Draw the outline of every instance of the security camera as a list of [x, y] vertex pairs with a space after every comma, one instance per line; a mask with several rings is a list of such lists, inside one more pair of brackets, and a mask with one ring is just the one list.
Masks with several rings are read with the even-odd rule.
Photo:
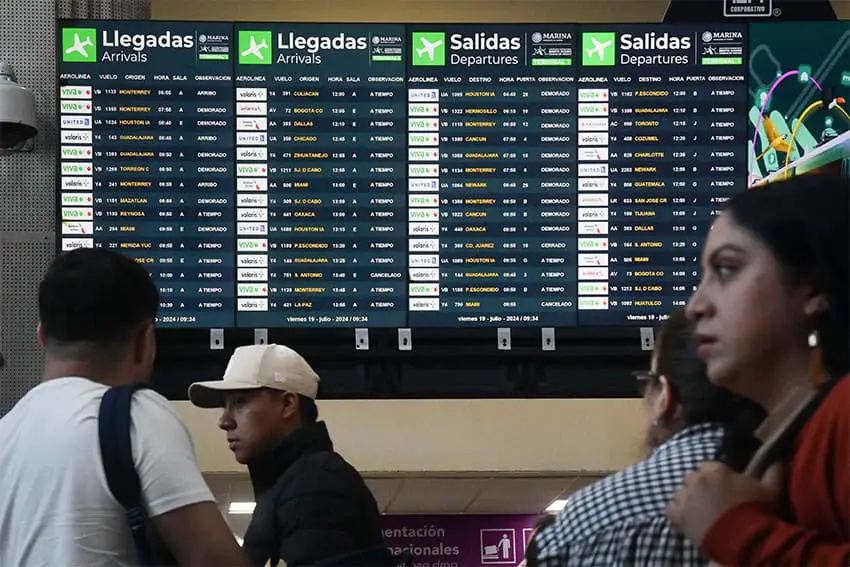
[[10, 64], [0, 61], [0, 155], [7, 155], [22, 151], [29, 140], [35, 137], [38, 131], [36, 125], [35, 97], [33, 92], [17, 84], [14, 69]]

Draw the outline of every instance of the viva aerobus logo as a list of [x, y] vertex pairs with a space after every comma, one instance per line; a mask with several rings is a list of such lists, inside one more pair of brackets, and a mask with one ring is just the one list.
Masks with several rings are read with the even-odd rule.
[[62, 61], [72, 63], [92, 63], [97, 61], [97, 30], [93, 28], [63, 28], [62, 33]]
[[616, 32], [584, 32], [582, 35], [582, 66], [614, 66], [616, 62], [616, 45], [615, 47], [616, 36]]

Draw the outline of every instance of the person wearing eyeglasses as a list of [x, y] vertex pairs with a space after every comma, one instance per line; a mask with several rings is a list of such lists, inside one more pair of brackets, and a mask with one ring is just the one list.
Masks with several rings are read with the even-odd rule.
[[701, 462], [720, 459], [739, 470], [743, 469], [757, 446], [752, 433], [764, 417], [764, 412], [755, 404], [712, 385], [707, 379], [705, 367], [697, 355], [698, 344], [683, 310], [676, 310], [660, 327], [649, 370], [635, 373], [645, 404], [645, 442], [651, 452], [645, 459], [572, 495], [553, 523], [538, 531], [529, 549], [535, 553], [527, 558], [527, 566], [605, 566], [707, 565], [708, 561], [696, 546], [675, 529], [664, 513], [687, 473], [697, 470]]

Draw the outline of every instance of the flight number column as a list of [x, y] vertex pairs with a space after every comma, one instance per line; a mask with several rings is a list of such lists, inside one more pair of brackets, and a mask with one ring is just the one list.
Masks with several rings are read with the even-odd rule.
[[236, 89], [237, 153], [236, 157], [237, 239], [237, 312], [267, 312], [269, 308], [269, 270], [268, 155], [268, 89], [264, 86], [243, 86]]
[[408, 286], [409, 310], [413, 312], [440, 311], [440, 198], [439, 181], [440, 121], [439, 88], [409, 88], [408, 93], [407, 139], [408, 143], [408, 274], [410, 282]]

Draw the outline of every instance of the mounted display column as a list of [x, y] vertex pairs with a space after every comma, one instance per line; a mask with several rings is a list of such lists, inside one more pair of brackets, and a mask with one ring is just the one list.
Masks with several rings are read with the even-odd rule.
[[[257, 270], [245, 276], [268, 276], [260, 281], [240, 283], [239, 326], [267, 327], [322, 326], [406, 326], [406, 203], [404, 199], [406, 184], [406, 108], [404, 84], [404, 27], [399, 25], [247, 24], [237, 26], [237, 92], [256, 98], [236, 101], [245, 129], [239, 139], [255, 131], [256, 143], [239, 147], [240, 203], [245, 199], [244, 225], [240, 224], [240, 257], [256, 264]], [[258, 120], [252, 131], [252, 115]]]
[[710, 224], [721, 207], [719, 203], [745, 184], [747, 87], [745, 77], [746, 25], [672, 26], [648, 25], [581, 26], [582, 55], [578, 94], [579, 165], [578, 324], [633, 324], [660, 320], [673, 309], [685, 304], [698, 280], [700, 250]]
[[101, 247], [119, 250], [143, 264], [158, 284], [161, 295], [159, 326], [231, 327], [234, 323], [234, 295], [233, 94], [232, 63], [230, 59], [231, 25], [147, 22], [65, 21], [60, 22], [59, 87], [61, 243], [63, 251], [79, 247]]
[[[452, 25], [426, 27], [408, 25], [410, 46], [408, 84], [410, 140], [416, 146], [409, 149], [410, 192], [410, 319], [410, 326], [500, 325], [511, 326], [569, 326], [575, 324], [575, 247], [576, 219], [574, 26], [564, 25], [504, 26], [500, 25]], [[428, 197], [439, 198], [439, 207], [433, 207]]]

